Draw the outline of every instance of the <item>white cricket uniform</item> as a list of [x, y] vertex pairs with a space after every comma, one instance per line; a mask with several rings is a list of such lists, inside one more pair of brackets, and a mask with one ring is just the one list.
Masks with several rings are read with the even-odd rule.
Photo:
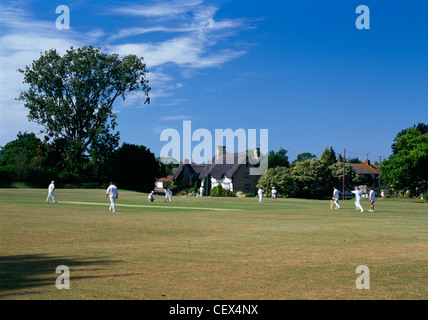
[[334, 208], [339, 209], [340, 207], [340, 206], [338, 202], [339, 201], [339, 197], [340, 191], [338, 189], [334, 189], [333, 196], [333, 201], [336, 207]]
[[263, 189], [259, 189], [258, 191], [259, 199], [259, 203], [263, 203], [263, 194], [264, 190]]
[[107, 190], [106, 192], [107, 196], [108, 194], [110, 199], [111, 204], [110, 205], [109, 210], [114, 212], [116, 211], [115, 204], [116, 197], [118, 196], [118, 190], [116, 186], [114, 185], [110, 185]]
[[204, 188], [202, 186], [200, 189], [200, 196], [203, 197]]
[[152, 193], [151, 192], [148, 196], [148, 200], [152, 202], [154, 199], [154, 194]]
[[171, 202], [172, 202], [172, 191], [168, 189], [167, 192], [168, 190], [168, 201]]
[[362, 213], [364, 210], [361, 205], [360, 202], [362, 195], [361, 196], [361, 191], [355, 190], [350, 192], [354, 193], [355, 197], [356, 197], [355, 204], [356, 208], [361, 210]]
[[54, 183], [51, 183], [48, 188], [48, 196], [46, 202], [48, 203], [50, 199], [51, 197], [53, 201], [55, 204], [57, 201], [55, 200], [54, 191], [55, 188]]

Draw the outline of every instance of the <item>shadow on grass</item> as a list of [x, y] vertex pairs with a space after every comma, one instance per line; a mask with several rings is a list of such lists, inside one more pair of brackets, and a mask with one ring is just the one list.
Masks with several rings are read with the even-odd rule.
[[[117, 260], [109, 260], [93, 258], [54, 257], [41, 254], [31, 254], [27, 255], [0, 256], [0, 298], [7, 298], [9, 296], [15, 295], [17, 290], [28, 289], [35, 289], [46, 286], [51, 286], [55, 289], [56, 279], [60, 274], [55, 273], [57, 267], [61, 265], [67, 266], [70, 270], [70, 280], [76, 279], [97, 278], [97, 276], [73, 276], [73, 268], [85, 266], [91, 267], [97, 265], [102, 265], [122, 262]], [[97, 270], [91, 268], [91, 272]]]

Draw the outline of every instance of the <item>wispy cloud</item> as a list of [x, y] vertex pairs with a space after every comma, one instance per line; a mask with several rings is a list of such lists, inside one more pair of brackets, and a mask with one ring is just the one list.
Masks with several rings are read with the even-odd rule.
[[181, 121], [190, 120], [194, 120], [194, 118], [193, 116], [183, 115], [173, 115], [171, 116], [167, 116], [161, 117], [161, 120], [164, 121]]
[[[26, 87], [22, 82], [22, 75], [17, 72], [17, 68], [23, 68], [39, 57], [41, 52], [54, 48], [62, 55], [71, 46], [77, 47], [96, 43], [102, 47], [104, 51], [122, 55], [133, 54], [144, 57], [149, 71], [151, 106], [155, 105], [171, 107], [186, 103], [188, 99], [174, 96], [185, 84], [186, 80], [205, 68], [218, 68], [229, 62], [246, 54], [249, 48], [243, 46], [237, 46], [234, 42], [239, 32], [253, 27], [244, 18], [216, 20], [216, 14], [221, 8], [206, 4], [203, 0], [185, 1], [155, 1], [144, 5], [127, 2], [124, 6], [107, 10], [102, 14], [121, 19], [129, 19], [129, 27], [116, 30], [109, 25], [92, 25], [92, 30], [81, 31], [72, 25], [70, 30], [57, 30], [51, 15], [47, 19], [39, 13], [25, 10], [27, 1], [23, 0], [18, 7], [14, 1], [0, 3], [0, 65], [1, 69], [0, 82], [0, 113], [2, 122], [8, 121], [7, 126], [2, 124], [0, 130], [0, 138], [12, 131], [13, 124], [18, 130], [13, 135], [22, 128], [31, 127], [23, 116], [27, 113], [22, 103], [15, 100]], [[126, 103], [120, 103], [118, 109], [134, 107], [139, 108], [148, 106], [141, 103], [144, 98], [136, 94], [128, 96]], [[160, 32], [162, 37], [156, 37]]]
[[146, 5], [131, 4], [115, 8], [112, 11], [117, 14], [129, 15], [145, 17], [155, 17], [153, 18], [165, 17], [169, 18], [178, 16], [188, 12], [199, 5], [200, 5], [204, 2], [201, 0], [197, 0], [193, 1], [175, 1], [159, 2]]

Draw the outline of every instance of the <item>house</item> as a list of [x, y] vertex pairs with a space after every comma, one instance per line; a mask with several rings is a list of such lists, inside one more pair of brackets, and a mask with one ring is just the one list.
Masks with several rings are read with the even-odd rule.
[[227, 153], [225, 146], [218, 146], [216, 154], [208, 164], [197, 164], [185, 162], [180, 164], [172, 179], [176, 185], [181, 184], [192, 186], [198, 179], [202, 186], [207, 176], [210, 179], [211, 189], [221, 184], [224, 189], [232, 191], [241, 191], [245, 193], [252, 193], [257, 190], [257, 185], [260, 175], [250, 175], [250, 168], [259, 166], [260, 159], [260, 149], [256, 148], [252, 154], [248, 151], [237, 153]]
[[351, 164], [354, 170], [358, 173], [360, 178], [363, 182], [365, 184], [368, 186], [379, 187], [379, 183], [380, 167], [379, 165], [372, 165], [368, 159], [364, 162], [366, 163], [356, 164]]
[[166, 177], [163, 177], [159, 179], [155, 182], [155, 187], [161, 189], [166, 187], [167, 182], [172, 182], [172, 179], [173, 175], [170, 175]]
[[180, 162], [179, 166], [173, 175], [171, 179], [175, 186], [180, 186], [193, 187], [196, 181], [198, 181], [201, 179], [199, 177], [201, 173], [205, 168], [206, 164], [199, 164], [191, 163], [185, 158], [184, 162]]

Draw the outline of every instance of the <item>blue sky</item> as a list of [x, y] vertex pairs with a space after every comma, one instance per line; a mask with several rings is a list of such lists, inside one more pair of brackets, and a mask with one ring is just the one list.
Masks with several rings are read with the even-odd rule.
[[[200, 0], [178, 1], [24, 1], [1, 1], [0, 9], [0, 146], [13, 139], [19, 131], [37, 132], [41, 129], [26, 119], [27, 111], [16, 98], [26, 87], [22, 82], [22, 75], [16, 71], [39, 57], [40, 52], [54, 48], [63, 53], [72, 45], [76, 47], [92, 44], [106, 52], [144, 56], [152, 89], [150, 105], [144, 105], [142, 95], [130, 95], [125, 103], [118, 101], [115, 107], [122, 142], [145, 145], [158, 156], [166, 142], [159, 141], [162, 130], [172, 128], [181, 132], [184, 120], [192, 120], [192, 129], [205, 128], [214, 133], [214, 129], [269, 129], [269, 150], [287, 149], [291, 162], [299, 153], [310, 152], [320, 156], [326, 145], [341, 153], [345, 147], [348, 156], [365, 159], [367, 153], [372, 161], [389, 156], [391, 143], [398, 132], [419, 122], [428, 123], [428, 1], [391, 1], [367, 0], [307, 1], [303, 0], [275, 1], [271, 0], [207, 1]], [[358, 30], [354, 24], [358, 16], [355, 11], [360, 4], [370, 8], [370, 30]], [[70, 29], [57, 30], [55, 23], [58, 16], [54, 11], [61, 4], [70, 8]]]

